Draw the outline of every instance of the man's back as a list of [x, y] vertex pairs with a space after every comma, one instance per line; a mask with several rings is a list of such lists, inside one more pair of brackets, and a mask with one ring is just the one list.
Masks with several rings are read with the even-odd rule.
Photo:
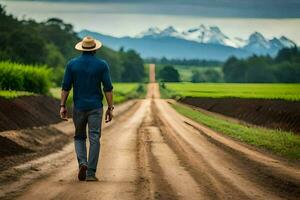
[[[74, 94], [73, 96], [75, 108], [73, 110], [73, 121], [75, 128], [74, 142], [77, 159], [79, 165], [78, 178], [81, 181], [97, 181], [96, 173], [100, 149], [100, 142], [103, 110], [102, 105], [102, 101], [103, 97], [101, 89], [101, 84], [103, 84], [103, 89], [107, 102], [108, 107], [105, 113], [105, 122], [110, 122], [113, 117], [113, 88], [107, 63], [94, 57], [97, 50], [101, 48], [102, 45], [100, 41], [96, 40], [89, 36], [87, 36], [75, 45], [75, 49], [80, 51], [83, 53], [80, 57], [72, 59], [67, 65], [62, 86], [60, 112], [61, 119], [67, 119], [67, 113], [66, 102], [71, 88], [74, 87]], [[87, 158], [86, 138], [87, 140], [87, 127], [88, 125], [89, 151], [89, 155]]]
[[103, 91], [111, 91], [113, 87], [111, 83], [108, 66], [106, 62], [96, 58], [92, 53], [88, 52], [84, 52], [80, 57], [72, 59], [68, 64], [66, 70], [63, 85], [63, 90], [70, 90], [73, 85], [73, 97], [76, 110], [84, 111], [85, 110], [97, 109], [102, 107], [102, 102], [103, 96], [101, 90], [101, 82], [103, 85]]

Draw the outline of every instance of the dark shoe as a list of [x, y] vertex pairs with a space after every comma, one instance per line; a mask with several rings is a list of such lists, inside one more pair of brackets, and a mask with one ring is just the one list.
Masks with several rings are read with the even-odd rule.
[[97, 177], [95, 176], [87, 176], [86, 179], [86, 181], [99, 181]]
[[83, 164], [83, 165], [80, 166], [78, 174], [78, 178], [80, 181], [84, 181], [86, 178], [87, 166]]

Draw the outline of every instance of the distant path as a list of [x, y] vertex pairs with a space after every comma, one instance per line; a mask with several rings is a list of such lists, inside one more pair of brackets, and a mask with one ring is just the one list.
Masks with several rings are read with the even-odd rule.
[[[178, 199], [197, 200], [234, 199], [238, 200], [245, 199], [277, 200], [282, 199], [300, 199], [300, 173], [299, 166], [293, 166], [280, 159], [258, 151], [251, 147], [232, 140], [217, 133], [178, 114], [165, 100], [159, 99], [159, 85], [151, 82], [148, 86], [147, 98], [140, 101], [129, 109], [126, 113], [116, 119], [112, 125], [104, 130], [101, 141], [101, 157], [97, 172], [100, 182], [78, 182], [77, 177], [77, 163], [74, 152], [68, 156], [68, 161], [49, 175], [35, 181], [26, 191], [22, 191], [18, 199], [28, 200], [37, 199], [78, 199], [125, 200], [158, 199]], [[67, 158], [61, 158], [62, 162]]]

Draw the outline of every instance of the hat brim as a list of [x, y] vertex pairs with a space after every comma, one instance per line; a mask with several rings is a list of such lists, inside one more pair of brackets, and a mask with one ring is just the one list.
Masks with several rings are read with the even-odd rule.
[[90, 49], [88, 49], [82, 48], [82, 44], [83, 42], [82, 41], [78, 43], [75, 45], [75, 49], [79, 51], [94, 51], [101, 48], [102, 47], [102, 43], [100, 41], [96, 40], [95, 41], [96, 44], [94, 48]]

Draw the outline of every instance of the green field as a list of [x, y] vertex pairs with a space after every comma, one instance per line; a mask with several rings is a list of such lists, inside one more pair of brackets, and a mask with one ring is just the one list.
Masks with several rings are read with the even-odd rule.
[[[114, 89], [114, 103], [116, 104], [121, 103], [127, 100], [137, 98], [141, 98], [145, 96], [146, 90], [145, 86], [144, 84], [136, 83], [113, 83]], [[61, 89], [62, 88], [51, 88], [50, 91], [53, 97], [60, 99]], [[68, 105], [71, 105], [72, 101], [72, 90], [70, 96], [68, 99]], [[104, 99], [103, 103], [106, 104], [106, 102]]]
[[113, 84], [114, 88], [114, 101], [117, 105], [117, 103], [121, 103], [129, 99], [142, 98], [145, 96], [146, 92], [146, 88], [145, 84], [135, 83], [115, 83]]
[[220, 83], [165, 83], [165, 89], [161, 88], [161, 92], [163, 97], [167, 98], [186, 97], [201, 97], [224, 98], [247, 98], [270, 99], [281, 99], [293, 101], [300, 101], [300, 84], [242, 84]]
[[266, 149], [278, 155], [283, 156], [290, 159], [300, 159], [300, 136], [288, 132], [277, 130], [273, 130], [264, 128], [254, 127], [249, 127], [249, 126], [236, 123], [205, 114], [191, 108], [191, 107], [178, 103], [174, 103], [176, 104], [172, 104], [173, 108], [178, 112], [183, 115], [209, 127], [221, 133], [222, 133], [246, 143], [256, 146], [260, 148]]

